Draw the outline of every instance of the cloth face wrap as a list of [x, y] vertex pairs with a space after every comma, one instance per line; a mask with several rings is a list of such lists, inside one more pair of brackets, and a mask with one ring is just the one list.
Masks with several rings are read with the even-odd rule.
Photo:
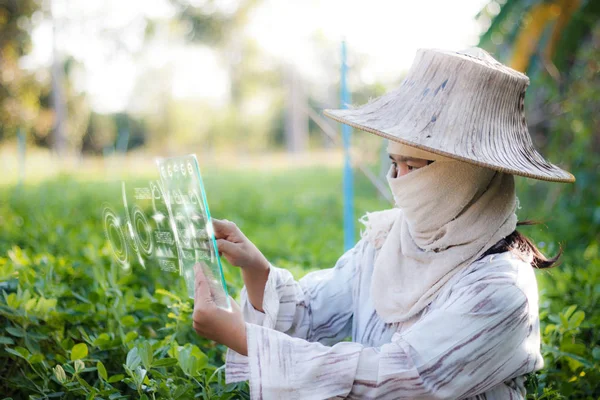
[[363, 235], [378, 248], [371, 285], [371, 294], [376, 312], [387, 323], [406, 321], [421, 311], [432, 301], [439, 290], [455, 273], [475, 260], [496, 242], [512, 233], [516, 227], [517, 217], [515, 213], [517, 205], [513, 176], [456, 160], [443, 159], [399, 177], [393, 178], [391, 167], [387, 178], [398, 208], [370, 214], [363, 220], [367, 228]]

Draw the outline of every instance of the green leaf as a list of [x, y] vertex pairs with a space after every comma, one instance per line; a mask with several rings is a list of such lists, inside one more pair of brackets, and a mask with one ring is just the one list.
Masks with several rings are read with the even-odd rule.
[[124, 317], [120, 321], [122, 325], [127, 327], [134, 326], [136, 323], [136, 321], [134, 317], [130, 315], [128, 315]]
[[159, 359], [154, 361], [151, 365], [155, 368], [162, 367], [167, 367], [172, 366], [177, 364], [177, 359], [173, 358], [162, 358], [164, 359]]
[[13, 336], [18, 337], [25, 337], [26, 333], [21, 329], [15, 328], [10, 326], [5, 328], [7, 332]]
[[112, 383], [119, 382], [126, 376], [122, 374], [118, 374], [110, 377], [107, 381], [108, 383]]
[[544, 335], [547, 336], [551, 334], [556, 328], [556, 325], [552, 324], [547, 324], [544, 330]]
[[73, 367], [69, 364], [63, 364], [63, 369], [64, 367], [65, 371], [71, 374], [75, 374], [75, 371]]
[[141, 358], [137, 347], [134, 347], [128, 352], [126, 360], [126, 367], [133, 371], [134, 370], [141, 364]]
[[577, 307], [576, 305], [572, 305], [566, 309], [563, 313], [565, 318], [568, 320], [575, 311]]
[[37, 298], [32, 298], [26, 302], [24, 307], [25, 311], [29, 311], [33, 308], [34, 308], [37, 302]]
[[31, 355], [29, 351], [22, 347], [18, 346], [13, 349], [8, 347], [5, 348], [5, 352], [6, 351], [9, 353], [24, 359], [27, 360], [31, 357]]
[[3, 336], [0, 336], [0, 344], [6, 344], [10, 345], [14, 344], [14, 340], [12, 338]]
[[187, 344], [183, 347], [180, 347], [178, 351], [178, 360], [181, 368], [184, 373], [189, 376], [196, 376], [200, 370], [204, 368], [208, 364], [208, 360], [206, 356], [196, 345]]
[[190, 389], [190, 386], [186, 385], [182, 385], [178, 387], [173, 394], [173, 398], [176, 399], [180, 398], [181, 397]]
[[36, 306], [35, 311], [43, 315], [46, 315], [52, 309], [56, 309], [57, 299], [47, 299], [43, 297], [41, 297], [38, 301]]
[[88, 353], [88, 348], [86, 344], [84, 343], [81, 343], [74, 345], [72, 349], [71, 350], [71, 354], [70, 358], [72, 362], [73, 361], [81, 359], [87, 357]]
[[160, 294], [171, 298], [179, 302], [181, 302], [181, 298], [170, 292], [164, 289], [159, 289], [161, 288], [157, 289], [156, 288], [155, 294]]
[[91, 302], [85, 297], [80, 295], [75, 292], [71, 292], [71, 295], [76, 298], [80, 301], [85, 303], [87, 304], [91, 304]]
[[582, 311], [578, 311], [573, 314], [569, 320], [569, 325], [571, 328], [575, 328], [579, 327], [584, 320], [585, 318], [585, 313]]
[[142, 363], [146, 369], [150, 369], [152, 365], [153, 359], [153, 354], [152, 345], [148, 342], [144, 342], [139, 347], [138, 353], [139, 353]]
[[557, 325], [561, 325], [562, 323], [561, 317], [560, 317], [556, 314], [550, 314], [548, 317], [548, 319], [552, 322]]
[[124, 339], [123, 340], [123, 344], [128, 343], [137, 338], [138, 336], [138, 335], [137, 331], [131, 331], [126, 334]]
[[104, 379], [102, 380], [107, 380], [107, 378], [108, 378], [106, 369], [104, 365], [101, 361], [98, 361], [96, 366], [97, 368], [99, 378]]
[[147, 372], [147, 370], [146, 370], [140, 366], [138, 366], [133, 373], [133, 377], [137, 388], [140, 389], [146, 378]]
[[93, 343], [95, 347], [96, 346], [102, 348], [109, 344], [111, 340], [110, 336], [106, 333], [101, 333], [94, 341]]

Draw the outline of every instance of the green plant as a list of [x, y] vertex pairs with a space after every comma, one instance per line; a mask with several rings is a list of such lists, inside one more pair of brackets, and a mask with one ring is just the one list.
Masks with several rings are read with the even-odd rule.
[[[34, 186], [0, 188], [0, 371], [0, 387], [5, 396], [15, 398], [159, 398], [178, 399], [197, 398], [214, 399], [248, 398], [248, 384], [224, 385], [224, 347], [198, 337], [191, 327], [191, 300], [185, 298], [185, 288], [180, 278], [149, 265], [146, 270], [135, 264], [128, 273], [115, 263], [104, 235], [101, 220], [102, 202], [119, 194], [119, 187], [100, 180], [81, 182], [67, 176]], [[234, 220], [274, 264], [292, 270], [297, 278], [313, 269], [331, 267], [343, 250], [341, 192], [341, 170], [305, 169], [266, 174], [244, 171], [204, 171], [213, 216]], [[597, 242], [589, 236], [592, 222], [574, 218], [566, 208], [560, 208], [556, 218], [547, 222], [552, 230], [538, 227], [522, 228], [548, 253], [553, 254], [559, 242], [565, 244], [564, 264], [552, 270], [538, 273], [545, 368], [529, 378], [529, 398], [537, 399], [596, 398], [600, 380], [598, 336], [600, 289], [600, 251]], [[554, 209], [535, 208], [540, 195], [554, 189], [554, 185], [518, 180], [523, 217], [548, 217]], [[356, 218], [366, 212], [388, 207], [364, 179], [356, 181]], [[225, 265], [225, 273], [234, 298], [242, 285], [239, 269]], [[582, 208], [595, 200], [582, 196]]]

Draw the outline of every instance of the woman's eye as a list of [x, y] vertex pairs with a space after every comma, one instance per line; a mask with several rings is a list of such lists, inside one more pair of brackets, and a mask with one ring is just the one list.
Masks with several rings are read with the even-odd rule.
[[415, 170], [418, 168], [410, 165], [407, 165], [408, 170], [411, 171]]

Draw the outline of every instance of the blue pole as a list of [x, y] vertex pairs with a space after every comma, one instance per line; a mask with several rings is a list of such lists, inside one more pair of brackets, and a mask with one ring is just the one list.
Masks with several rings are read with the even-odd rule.
[[117, 139], [116, 144], [116, 151], [121, 153], [125, 153], [127, 152], [129, 137], [129, 130], [126, 128], [119, 130]]
[[[351, 127], [342, 123], [342, 131], [344, 150], [344, 168], [343, 173], [344, 213], [344, 246], [345, 250], [351, 249], [355, 245], [354, 232], [354, 219], [353, 184], [353, 174], [350, 159], [350, 151]], [[346, 109], [350, 102], [350, 96], [347, 85], [346, 43], [342, 40], [341, 47], [341, 108]]]

